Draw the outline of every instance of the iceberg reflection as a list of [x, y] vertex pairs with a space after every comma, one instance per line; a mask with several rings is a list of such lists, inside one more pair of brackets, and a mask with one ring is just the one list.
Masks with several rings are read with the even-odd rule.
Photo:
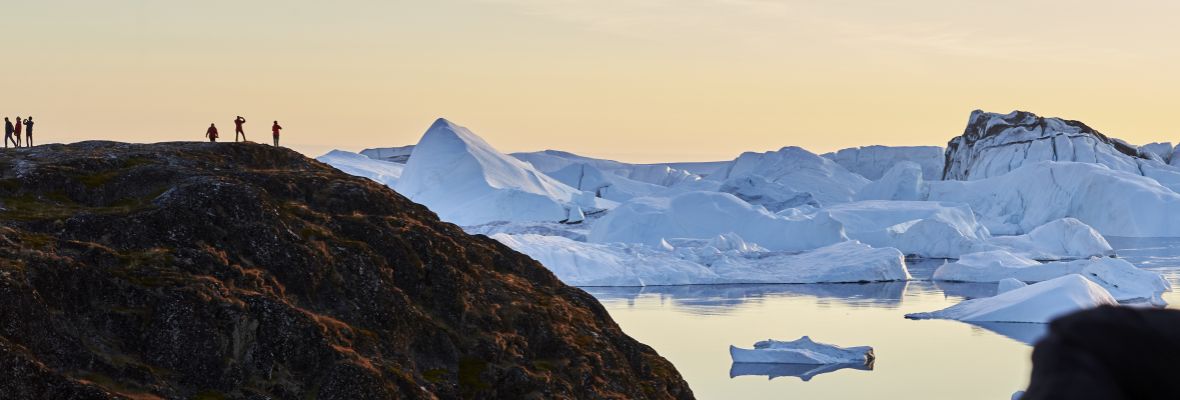
[[823, 365], [807, 364], [780, 364], [758, 363], [732, 363], [730, 370], [730, 379], [742, 376], [766, 376], [770, 379], [787, 376], [797, 377], [804, 381], [809, 381], [814, 377], [821, 374], [833, 372], [844, 369], [851, 369], [867, 371], [873, 370], [873, 361], [864, 363], [827, 364]]

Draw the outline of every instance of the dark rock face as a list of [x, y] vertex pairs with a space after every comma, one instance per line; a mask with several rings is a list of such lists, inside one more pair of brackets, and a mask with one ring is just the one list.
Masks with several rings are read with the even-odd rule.
[[168, 143], [151, 145], [87, 142], [0, 152], [0, 374], [0, 398], [280, 398], [285, 399], [494, 398], [692, 398], [691, 391], [672, 365], [649, 348], [625, 335], [595, 299], [579, 289], [566, 286], [536, 262], [485, 237], [469, 235], [381, 185], [343, 173], [288, 150], [253, 144]]
[[1007, 114], [998, 114], [974, 110], [971, 115], [964, 133], [947, 142], [943, 175], [943, 180], [966, 180], [983, 178], [1003, 174], [1024, 164], [1039, 161], [1066, 161], [1100, 163], [1117, 170], [1124, 170], [1142, 175], [1139, 164], [1149, 158], [1140, 154], [1138, 149], [1120, 140], [1110, 138], [1079, 121], [1041, 117], [1029, 112], [1017, 111]]

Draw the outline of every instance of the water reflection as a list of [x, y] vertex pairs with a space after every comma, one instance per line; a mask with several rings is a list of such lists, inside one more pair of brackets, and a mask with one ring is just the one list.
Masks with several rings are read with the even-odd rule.
[[835, 301], [847, 306], [895, 307], [900, 303], [909, 282], [878, 282], [872, 283], [781, 284], [705, 285], [633, 287], [629, 288], [589, 287], [582, 288], [603, 302], [623, 302], [633, 307], [636, 300], [651, 298], [668, 303], [678, 310], [701, 315], [716, 315], [730, 312], [738, 306], [761, 303], [770, 298], [795, 297], [812, 297], [824, 301]]
[[786, 376], [797, 377], [806, 382], [818, 375], [833, 372], [844, 369], [851, 369], [869, 371], [873, 370], [873, 361], [867, 363], [853, 363], [820, 365], [808, 364], [777, 364], [755, 363], [732, 363], [730, 370], [730, 379], [742, 376], [766, 376], [768, 380]]
[[1046, 334], [1048, 329], [1048, 324], [1030, 323], [985, 322], [964, 322], [977, 327], [998, 334], [1024, 344], [1032, 346]]

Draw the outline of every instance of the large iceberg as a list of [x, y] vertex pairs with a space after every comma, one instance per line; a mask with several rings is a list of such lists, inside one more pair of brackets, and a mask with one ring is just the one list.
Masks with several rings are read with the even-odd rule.
[[1018, 288], [990, 297], [967, 300], [945, 309], [932, 312], [906, 314], [906, 318], [915, 319], [948, 319], [972, 322], [1002, 322], [1047, 323], [1057, 317], [1076, 311], [1106, 305], [1118, 305], [1117, 301], [1105, 289], [1080, 275], [1070, 274], [1046, 281]]
[[392, 162], [377, 160], [355, 153], [339, 150], [334, 150], [315, 159], [330, 165], [348, 174], [367, 178], [393, 188], [404, 171], [404, 165]]
[[750, 245], [730, 234], [705, 241], [675, 241], [682, 246], [674, 246], [666, 240], [657, 246], [620, 243], [585, 243], [558, 236], [493, 234], [492, 238], [539, 261], [565, 283], [577, 286], [633, 286], [694, 284], [825, 283], [901, 281], [910, 279], [902, 253], [890, 248], [874, 248], [851, 240], [801, 253], [792, 253], [768, 251]]
[[558, 221], [568, 219], [572, 210], [598, 210], [613, 207], [613, 202], [595, 197], [593, 193], [577, 190], [543, 174], [529, 164], [496, 151], [492, 146], [467, 129], [440, 118], [427, 131], [416, 146], [395, 188], [398, 192], [436, 212], [442, 220], [462, 225], [475, 225], [496, 221]]
[[1044, 161], [1061, 161], [1100, 164], [1114, 170], [1150, 178], [1175, 191], [1180, 191], [1180, 169], [1168, 165], [1158, 156], [1145, 152], [1118, 139], [1108, 137], [1081, 122], [1054, 118], [1044, 118], [1028, 112], [1017, 111], [1004, 115], [975, 110], [971, 115], [964, 134], [951, 140], [947, 145], [945, 171], [942, 178], [949, 180], [979, 180], [1002, 175], [1026, 165]]
[[1042, 263], [1001, 250], [968, 254], [954, 262], [944, 264], [933, 273], [932, 279], [936, 280], [970, 282], [999, 282], [1005, 279], [1012, 278], [1025, 282], [1036, 282], [1045, 281], [1071, 274], [1077, 274], [1101, 286], [1117, 300], [1122, 301], [1148, 300], [1155, 304], [1163, 304], [1160, 294], [1171, 289], [1169, 282], [1159, 274], [1140, 269], [1122, 259], [1097, 257], [1088, 259]]
[[[826, 205], [851, 201], [856, 193], [870, 181], [849, 171], [833, 161], [819, 156], [798, 147], [785, 147], [777, 151], [761, 153], [748, 152], [742, 154], [726, 167], [708, 176], [707, 179], [720, 182], [739, 180], [755, 176], [762, 177], [762, 181], [773, 184], [792, 193], [810, 193], [820, 203]], [[760, 192], [765, 190], [754, 188]]]
[[900, 162], [911, 162], [919, 166], [925, 176], [940, 176], [944, 168], [944, 155], [942, 147], [932, 146], [885, 146], [875, 145], [842, 149], [835, 152], [821, 155], [832, 160], [850, 171], [871, 180], [880, 179], [884, 173]]
[[771, 339], [756, 342], [751, 350], [730, 345], [730, 352], [733, 363], [763, 363], [786, 364], [846, 364], [850, 363], [867, 364], [872, 363], [876, 357], [871, 346], [844, 347], [812, 341], [809, 336], [804, 336], [799, 339], [792, 341], [779, 341]]
[[[1045, 161], [1027, 164], [1005, 174], [985, 179], [966, 181], [925, 181], [919, 178], [915, 181], [913, 174], [917, 172], [912, 165], [899, 164], [882, 179], [866, 187], [859, 193], [858, 198], [865, 199], [942, 201], [968, 204], [992, 234], [1007, 235], [1021, 234], [1058, 219], [1075, 218], [1107, 236], [1142, 237], [1180, 237], [1180, 200], [1180, 195], [1151, 178], [1111, 169], [1101, 164]], [[894, 196], [893, 193], [907, 193], [913, 196]]]
[[597, 221], [588, 236], [588, 241], [598, 243], [618, 242], [657, 245], [664, 239], [687, 238], [705, 239], [732, 232], [749, 241], [771, 250], [784, 251], [798, 251], [812, 249], [846, 240], [842, 225], [824, 213], [794, 218], [783, 217], [769, 212], [763, 207], [751, 205], [730, 194], [713, 192], [689, 192], [669, 198], [637, 198], [622, 204]]

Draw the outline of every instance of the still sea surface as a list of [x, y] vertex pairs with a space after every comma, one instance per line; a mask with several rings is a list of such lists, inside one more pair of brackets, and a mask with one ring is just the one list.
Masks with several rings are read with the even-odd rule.
[[[966, 299], [994, 295], [996, 284], [933, 282], [928, 279], [943, 260], [908, 261], [912, 282], [856, 284], [738, 285], [671, 286], [638, 288], [583, 288], [600, 300], [626, 333], [657, 350], [678, 368], [699, 399], [1006, 399], [1027, 385], [1032, 344], [1045, 331], [1042, 324], [973, 324], [942, 320], [906, 320], [904, 314], [942, 309]], [[751, 347], [754, 342], [766, 339], [793, 340], [806, 335], [817, 341], [845, 346], [873, 346], [877, 358], [871, 369], [845, 368], [832, 370], [784, 365], [732, 365], [727, 346]], [[1141, 268], [1160, 272], [1176, 287], [1180, 287], [1180, 238], [1152, 239], [1107, 238], [1120, 256]], [[1180, 307], [1180, 292], [1164, 293], [1170, 307]]]

